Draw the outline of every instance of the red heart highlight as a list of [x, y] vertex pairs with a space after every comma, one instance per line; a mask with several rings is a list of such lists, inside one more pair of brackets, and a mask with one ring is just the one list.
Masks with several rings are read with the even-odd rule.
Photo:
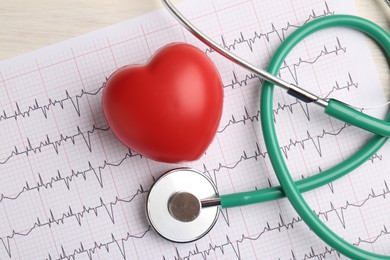
[[222, 113], [223, 101], [223, 94], [222, 81], [214, 64], [202, 51], [188, 44], [177, 43], [167, 45], [158, 51], [149, 61], [146, 65], [131, 65], [120, 68], [109, 77], [103, 92], [103, 110], [108, 123], [112, 131], [126, 146], [148, 158], [158, 161], [173, 163], [196, 160], [203, 155], [216, 133]]

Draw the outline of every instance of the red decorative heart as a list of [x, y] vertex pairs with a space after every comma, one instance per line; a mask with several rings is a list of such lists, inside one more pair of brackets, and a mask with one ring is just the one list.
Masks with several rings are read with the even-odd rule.
[[173, 163], [195, 160], [202, 156], [214, 137], [222, 114], [223, 98], [223, 91], [221, 79], [216, 68], [210, 59], [202, 51], [188, 44], [176, 43], [165, 46], [154, 55], [146, 65], [133, 65], [120, 68], [109, 77], [103, 92], [103, 108], [105, 116], [112, 131], [127, 147], [149, 158], [159, 161]]

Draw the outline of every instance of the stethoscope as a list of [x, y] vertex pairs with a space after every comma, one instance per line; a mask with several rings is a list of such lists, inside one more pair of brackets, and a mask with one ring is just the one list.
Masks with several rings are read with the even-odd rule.
[[[377, 25], [365, 19], [348, 15], [335, 15], [319, 18], [304, 25], [289, 36], [280, 46], [271, 60], [267, 71], [258, 68], [220, 46], [205, 35], [186, 19], [169, 0], [162, 1], [175, 18], [197, 38], [223, 56], [249, 70], [265, 80], [262, 87], [260, 100], [261, 122], [265, 142], [272, 165], [281, 186], [246, 192], [223, 195], [219, 195], [216, 187], [210, 179], [200, 172], [189, 168], [182, 168], [171, 170], [160, 177], [151, 188], [147, 199], [146, 210], [149, 223], [159, 235], [173, 242], [190, 242], [201, 238], [211, 230], [218, 218], [218, 206], [225, 208], [241, 206], [274, 200], [287, 197], [297, 212], [314, 233], [334, 249], [348, 257], [355, 259], [390, 259], [390, 256], [384, 256], [365, 251], [348, 243], [333, 232], [316, 216], [302, 197], [301, 193], [314, 189], [331, 182], [345, 175], [358, 167], [367, 160], [383, 146], [390, 134], [390, 116], [385, 120], [377, 119], [356, 110], [343, 102], [333, 99], [325, 100], [295, 85], [289, 83], [275, 76], [289, 52], [303, 39], [318, 30], [334, 26], [350, 27], [366, 34], [376, 41], [390, 58], [390, 34]], [[285, 163], [276, 134], [273, 117], [273, 96], [274, 84], [281, 87], [294, 97], [306, 103], [314, 103], [324, 108], [326, 114], [376, 134], [365, 146], [349, 158], [337, 165], [314, 176], [294, 182]]]

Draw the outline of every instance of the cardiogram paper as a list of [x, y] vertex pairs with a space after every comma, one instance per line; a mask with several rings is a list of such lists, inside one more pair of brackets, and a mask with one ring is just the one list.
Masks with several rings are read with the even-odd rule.
[[[145, 215], [145, 200], [149, 189], [156, 178], [169, 169], [181, 166], [191, 166], [203, 172], [211, 178], [222, 194], [258, 189], [279, 185], [270, 164], [260, 128], [259, 95], [261, 84], [259, 78], [222, 57], [203, 45], [178, 24], [164, 9], [141, 17], [108, 27], [1, 63], [0, 74], [0, 259], [336, 259], [344, 258], [317, 238], [301, 220], [286, 199], [252, 206], [221, 210], [218, 222], [211, 232], [199, 241], [186, 244], [173, 243], [160, 238], [148, 225]], [[178, 41], [192, 44], [200, 48], [214, 61], [222, 76], [225, 96], [224, 111], [216, 137], [205, 155], [197, 162], [174, 165], [153, 162], [124, 147], [112, 134], [102, 114], [101, 97], [106, 78], [115, 70], [127, 64], [143, 64], [158, 49], [165, 44]], [[316, 18], [341, 13], [354, 13], [352, 1], [219, 0], [209, 1], [193, 1], [179, 5], [179, 9], [208, 35], [233, 52], [260, 67], [265, 68], [279, 44], [295, 29]], [[364, 37], [350, 29], [327, 29], [307, 39], [290, 54], [281, 69], [280, 76], [323, 97], [336, 97], [357, 106], [369, 106], [384, 103], [384, 98]], [[386, 146], [361, 167], [342, 179], [304, 195], [311, 207], [325, 223], [346, 240], [372, 252], [390, 254], [390, 213], [389, 188], [390, 148]], [[282, 152], [296, 180], [306, 178], [332, 166], [345, 159], [365, 143], [372, 135], [324, 115], [322, 108], [305, 104], [275, 89], [274, 114]], [[383, 110], [369, 112], [383, 118]]]

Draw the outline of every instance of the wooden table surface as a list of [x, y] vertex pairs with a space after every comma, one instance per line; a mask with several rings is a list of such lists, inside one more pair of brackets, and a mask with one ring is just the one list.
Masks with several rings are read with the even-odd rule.
[[[160, 0], [42, 0], [2, 0], [0, 6], [0, 61], [21, 54], [67, 39], [77, 36], [81, 34], [149, 12], [162, 7]], [[390, 7], [387, 7], [383, 0], [355, 0], [358, 15], [370, 19], [390, 31]], [[383, 85], [388, 87], [384, 89], [389, 98], [390, 86], [389, 67], [381, 52], [372, 44], [374, 60]], [[181, 2], [177, 0], [175, 2]]]

